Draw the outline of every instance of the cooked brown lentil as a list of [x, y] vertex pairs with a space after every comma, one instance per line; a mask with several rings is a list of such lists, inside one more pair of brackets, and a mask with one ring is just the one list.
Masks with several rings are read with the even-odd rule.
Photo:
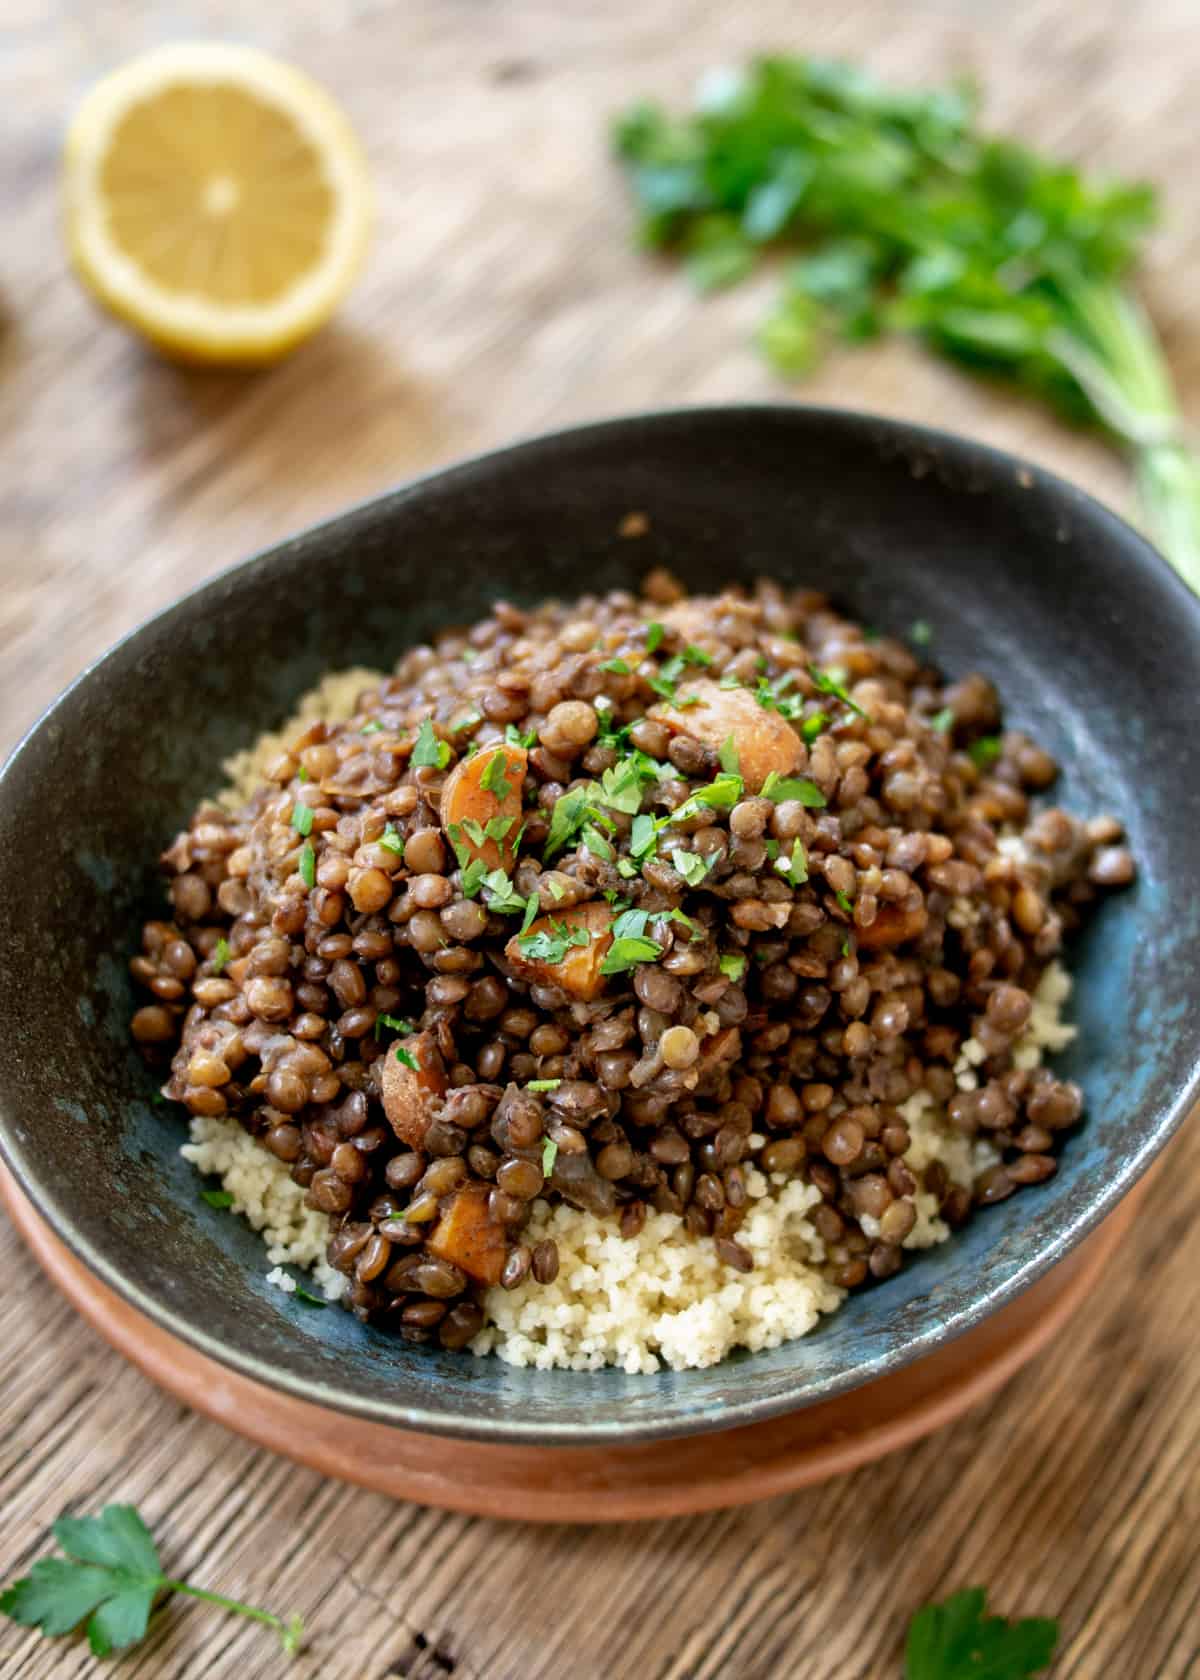
[[[830, 1281], [850, 1290], [898, 1270], [923, 1189], [952, 1225], [968, 1216], [972, 1197], [936, 1163], [911, 1171], [899, 1105], [925, 1088], [966, 1135], [985, 1137], [998, 1154], [975, 1183], [975, 1204], [995, 1202], [1054, 1173], [1054, 1138], [1081, 1118], [1079, 1088], [1013, 1062], [1038, 980], [1095, 898], [1135, 876], [1119, 822], [1030, 805], [1057, 773], [1050, 756], [1018, 731], [1002, 731], [997, 691], [979, 674], [950, 684], [897, 640], [868, 638], [817, 594], [764, 584], [697, 599], [659, 571], [640, 600], [625, 591], [527, 612], [502, 603], [486, 621], [410, 651], [346, 724], [307, 723], [241, 811], [205, 804], [163, 856], [174, 920], [148, 922], [131, 973], [153, 998], [133, 1015], [132, 1033], [150, 1059], [174, 1054], [164, 1093], [198, 1115], [231, 1115], [266, 1146], [332, 1222], [328, 1261], [352, 1280], [346, 1304], [409, 1339], [463, 1348], [484, 1324], [483, 1289], [555, 1281], [556, 1245], [522, 1239], [535, 1197], [561, 1198], [637, 1237], [649, 1207], [672, 1213], [738, 1271], [753, 1263], [736, 1236], [747, 1210], [746, 1167], [803, 1178], [823, 1196], [814, 1213]], [[955, 1076], [966, 1040], [982, 1051], [969, 1090]], [[645, 633], [653, 619], [664, 627], [652, 654]]]

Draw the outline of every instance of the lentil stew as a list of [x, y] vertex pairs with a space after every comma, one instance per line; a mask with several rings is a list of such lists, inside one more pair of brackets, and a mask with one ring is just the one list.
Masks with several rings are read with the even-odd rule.
[[[487, 1291], [555, 1285], [561, 1260], [553, 1239], [526, 1240], [538, 1206], [565, 1203], [635, 1240], [650, 1215], [670, 1214], [736, 1274], [753, 1265], [742, 1241], [752, 1174], [813, 1189], [814, 1263], [835, 1290], [855, 1290], [900, 1269], [925, 1196], [949, 1226], [1055, 1172], [1057, 1144], [1081, 1116], [1082, 1093], [1022, 1055], [1037, 987], [1091, 903], [1135, 874], [1118, 823], [1033, 803], [1056, 779], [1053, 759], [1003, 720], [995, 687], [979, 674], [947, 682], [917, 648], [864, 631], [817, 594], [761, 583], [752, 591], [690, 598], [668, 573], [654, 572], [642, 590], [524, 611], [501, 602], [486, 621], [407, 652], [394, 675], [366, 688], [348, 722], [305, 724], [238, 808], [206, 803], [163, 855], [172, 908], [147, 926], [131, 972], [150, 995], [131, 1025], [151, 1061], [171, 1064], [163, 1092], [198, 1118], [233, 1118], [281, 1164], [330, 1223], [328, 1261], [346, 1280], [343, 1303], [408, 1340], [464, 1348], [485, 1327]], [[935, 1102], [948, 1130], [970, 1142], [977, 1169], [966, 1184], [917, 1154], [901, 1109], [920, 1091]]]

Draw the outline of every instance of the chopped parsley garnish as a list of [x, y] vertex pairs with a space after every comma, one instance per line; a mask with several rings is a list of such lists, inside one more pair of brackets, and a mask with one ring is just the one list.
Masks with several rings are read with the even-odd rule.
[[313, 825], [313, 809], [305, 803], [297, 802], [293, 807], [291, 818], [291, 827], [304, 838], [311, 833]]
[[835, 893], [835, 898], [838, 905], [847, 915], [852, 915], [853, 911], [853, 904], [846, 892], [840, 890]]
[[319, 1308], [324, 1308], [329, 1305], [328, 1301], [317, 1296], [306, 1289], [303, 1285], [297, 1284], [295, 1290], [290, 1292], [296, 1300], [308, 1306]]
[[769, 837], [764, 840], [764, 844], [768, 858], [773, 862], [779, 857], [779, 842], [773, 838]]
[[[451, 721], [450, 727], [456, 735], [474, 727], [482, 721], [482, 714], [476, 709], [472, 708]], [[478, 750], [478, 743], [470, 744]]]
[[544, 1178], [549, 1179], [553, 1173], [558, 1151], [558, 1144], [555, 1140], [548, 1138], [544, 1140], [542, 1156], [542, 1169]]
[[228, 941], [223, 935], [218, 938], [212, 954], [212, 971], [214, 975], [221, 975], [230, 957], [230, 946]]
[[373, 1029], [374, 1037], [378, 1040], [381, 1035], [381, 1030], [386, 1029], [405, 1035], [412, 1034], [416, 1029], [413, 1021], [396, 1017], [381, 1011], [376, 1018]]
[[666, 919], [683, 926], [688, 929], [690, 942], [695, 943], [703, 940], [706, 936], [706, 931], [702, 925], [676, 907], [670, 911]]
[[728, 809], [738, 802], [742, 795], [744, 783], [739, 775], [724, 773], [708, 785], [693, 792], [660, 826], [689, 819], [708, 809]]
[[947, 706], [939, 710], [930, 720], [930, 728], [936, 732], [946, 734], [954, 728], [955, 716], [953, 709]]
[[529, 1091], [539, 1093], [549, 1092], [558, 1088], [562, 1082], [561, 1078], [530, 1080], [525, 1088]]
[[524, 914], [527, 909], [527, 899], [516, 892], [510, 879], [503, 869], [496, 869], [487, 873], [483, 878], [482, 884], [488, 895], [488, 908], [503, 914]]
[[612, 703], [606, 696], [600, 695], [593, 702], [593, 706], [598, 716], [599, 726], [596, 745], [622, 751], [628, 743], [630, 725], [614, 726], [614, 708]]
[[1001, 755], [1002, 747], [1001, 737], [993, 735], [979, 738], [970, 744], [967, 750], [974, 763], [981, 769], [986, 769], [996, 762]]
[[690, 665], [711, 666], [712, 658], [696, 646], [689, 644], [682, 653], [672, 657], [665, 662], [657, 675], [647, 679], [652, 690], [670, 703], [681, 706], [697, 704], [696, 697], [688, 697], [683, 700], [677, 699], [676, 686], [685, 669]]
[[634, 908], [627, 908], [616, 916], [610, 928], [614, 939], [644, 936], [650, 917], [647, 911]]
[[402, 1046], [397, 1046], [394, 1051], [395, 1059], [414, 1072], [419, 1072], [418, 1064], [412, 1053]]
[[231, 1192], [222, 1189], [202, 1189], [199, 1194], [202, 1200], [215, 1209], [227, 1209], [233, 1206], [234, 1198]]
[[612, 975], [624, 972], [642, 963], [653, 961], [662, 954], [662, 947], [655, 941], [642, 937], [615, 938], [601, 965], [601, 974]]
[[368, 723], [364, 725], [360, 732], [362, 735], [370, 735], [375, 733], [382, 732], [384, 727], [381, 721], [377, 719], [371, 719]]
[[529, 896], [519, 932], [523, 935], [528, 931], [537, 917], [540, 907], [538, 894], [534, 893]]
[[474, 855], [463, 839], [463, 828], [461, 824], [451, 823], [446, 830], [461, 870], [465, 871], [471, 862]]
[[801, 717], [804, 706], [804, 698], [787, 692], [796, 678], [790, 670], [773, 683], [764, 676], [760, 678], [754, 690], [755, 701], [764, 709], [778, 711], [781, 716], [793, 721]]
[[747, 959], [744, 955], [733, 953], [722, 954], [719, 960], [719, 971], [735, 983], [739, 983], [744, 976], [748, 965]]
[[538, 738], [536, 731], [525, 733], [518, 731], [512, 723], [506, 725], [505, 738], [508, 744], [520, 747], [526, 750], [532, 749], [537, 743]]
[[548, 929], [522, 933], [518, 937], [518, 946], [523, 956], [529, 961], [541, 961], [552, 965], [561, 964], [570, 948], [586, 946], [589, 942], [589, 935], [585, 928], [570, 925], [552, 920]]
[[438, 739], [434, 732], [431, 720], [428, 717], [422, 720], [411, 758], [412, 764], [417, 767], [434, 767], [442, 769], [448, 765], [451, 755], [451, 749], [448, 744]]
[[664, 639], [665, 627], [661, 622], [653, 621], [645, 629], [645, 644], [648, 653], [655, 653]]
[[619, 674], [629, 674], [630, 668], [626, 660], [620, 657], [613, 657], [600, 664], [599, 670]]
[[800, 731], [802, 739], [809, 745], [828, 727], [831, 720], [828, 714], [823, 711], [818, 711], [804, 720]]
[[806, 851], [798, 836], [793, 842], [790, 857], [777, 856], [774, 861], [774, 869], [793, 885], [800, 885], [808, 880], [807, 857]]
[[760, 795], [775, 802], [794, 801], [810, 808], [826, 807], [826, 797], [816, 783], [809, 778], [782, 778], [774, 770], [766, 776]]
[[615, 855], [612, 845], [599, 831], [593, 823], [586, 823], [581, 832], [582, 842], [589, 852], [603, 861], [612, 862]]
[[740, 774], [740, 763], [735, 736], [731, 733], [723, 742], [719, 750], [719, 760], [722, 770], [735, 775]]
[[493, 793], [499, 801], [505, 799], [512, 790], [512, 784], [506, 779], [507, 759], [503, 749], [498, 749], [490, 758], [480, 779], [480, 785], [483, 790]]
[[547, 860], [565, 847], [591, 815], [592, 784], [584, 784], [564, 792], [556, 802], [552, 810], [549, 830], [543, 851], [543, 859]]
[[298, 870], [302, 880], [307, 888], [312, 889], [315, 883], [315, 851], [311, 839], [306, 839], [300, 850], [298, 865]]
[[709, 872], [709, 861], [702, 856], [677, 847], [670, 855], [672, 865], [689, 885], [695, 887], [701, 884]]
[[843, 957], [849, 956], [851, 951], [850, 941], [848, 937], [844, 937], [841, 946], [841, 953]]
[[464, 895], [468, 898], [474, 898], [481, 889], [488, 872], [485, 860], [477, 856], [470, 858], [461, 868], [461, 885]]
[[720, 689], [729, 691], [743, 687], [741, 680], [735, 673], [727, 672], [719, 679], [718, 686]]
[[460, 826], [476, 848], [481, 848], [486, 844], [488, 837], [486, 829], [474, 818], [465, 818]]
[[676, 703], [676, 691], [674, 682], [661, 675], [647, 676], [647, 682], [651, 689], [663, 699], [672, 704]]
[[309, 782], [311, 778], [308, 770], [302, 763], [297, 770], [297, 780], [303, 784]]
[[926, 647], [931, 643], [933, 635], [932, 627], [927, 620], [919, 619], [912, 624], [910, 631], [910, 640], [919, 647]]
[[547, 883], [551, 896], [556, 902], [560, 902], [566, 895], [565, 889], [557, 879], [550, 878]]
[[[636, 814], [640, 808], [642, 796], [641, 782], [645, 772], [638, 756], [630, 756], [603, 772], [600, 787], [600, 800], [605, 806], [629, 815]], [[646, 763], [653, 765], [654, 761], [647, 758]], [[653, 774], [658, 774], [656, 765]]]
[[616, 861], [617, 872], [625, 879], [635, 879], [639, 872], [637, 867], [628, 857], [619, 856]]
[[658, 829], [656, 821], [650, 814], [640, 814], [634, 818], [629, 843], [629, 850], [632, 857], [639, 859], [653, 854], [656, 850]]
[[869, 721], [868, 714], [851, 697], [843, 681], [834, 671], [822, 671], [815, 665], [809, 665], [808, 669], [809, 675], [818, 691], [835, 697], [843, 702], [855, 714]]
[[392, 823], [388, 823], [377, 843], [384, 848], [398, 857], [403, 859], [404, 849], [404, 841], [395, 827]]

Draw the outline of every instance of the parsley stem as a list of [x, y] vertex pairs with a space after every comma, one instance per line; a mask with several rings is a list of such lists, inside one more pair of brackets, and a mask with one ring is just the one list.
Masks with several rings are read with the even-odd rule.
[[1172, 382], [1153, 325], [1133, 296], [1122, 288], [1063, 276], [1057, 280], [1073, 320], [1073, 330], [1054, 329], [1047, 337], [1047, 347], [1079, 384], [1102, 422], [1130, 450], [1147, 527], [1183, 580], [1200, 594], [1200, 461], [1182, 437], [1182, 421]]
[[268, 1625], [277, 1631], [287, 1651], [297, 1650], [301, 1633], [299, 1620], [294, 1618], [286, 1622], [280, 1617], [270, 1612], [178, 1580], [164, 1579], [161, 1584], [164, 1589], [209, 1603], [231, 1613]]

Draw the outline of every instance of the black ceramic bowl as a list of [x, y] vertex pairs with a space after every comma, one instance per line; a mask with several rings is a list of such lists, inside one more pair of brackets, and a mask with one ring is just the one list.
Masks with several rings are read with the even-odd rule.
[[[1079, 1243], [1141, 1175], [1195, 1100], [1200, 1043], [1200, 755], [1194, 721], [1200, 685], [1200, 605], [1137, 534], [1067, 483], [959, 438], [852, 414], [791, 407], [691, 411], [628, 419], [546, 437], [446, 470], [359, 507], [228, 572], [135, 631], [64, 693], [17, 750], [0, 779], [0, 1022], [0, 1141], [6, 1161], [53, 1228], [95, 1273], [158, 1323], [241, 1373], [330, 1407], [423, 1431], [579, 1445], [740, 1425], [829, 1397], [913, 1360], [992, 1313]], [[1114, 811], [1126, 824], [1141, 868], [1137, 887], [1107, 904], [1074, 952], [1076, 1042], [1057, 1065], [1087, 1091], [1088, 1122], [1067, 1144], [1058, 1176], [980, 1215], [964, 1233], [849, 1303], [808, 1338], [698, 1372], [644, 1376], [516, 1371], [497, 1361], [408, 1347], [335, 1311], [314, 1312], [266, 1285], [263, 1249], [242, 1222], [206, 1207], [179, 1152], [182, 1121], [150, 1102], [152, 1084], [127, 1035], [133, 999], [126, 967], [143, 917], [161, 902], [154, 858], [217, 779], [220, 760], [278, 722], [324, 671], [354, 663], [382, 666], [447, 620], [471, 619], [499, 595], [523, 602], [631, 584], [661, 561], [699, 590], [763, 574], [827, 590], [864, 622], [903, 635], [918, 618], [933, 626], [935, 655], [951, 672], [980, 667], [999, 682], [1012, 723], [1029, 729], [1066, 767], [1058, 797], [1083, 812]], [[617, 528], [632, 509], [649, 515], [648, 535], [623, 540]]]

